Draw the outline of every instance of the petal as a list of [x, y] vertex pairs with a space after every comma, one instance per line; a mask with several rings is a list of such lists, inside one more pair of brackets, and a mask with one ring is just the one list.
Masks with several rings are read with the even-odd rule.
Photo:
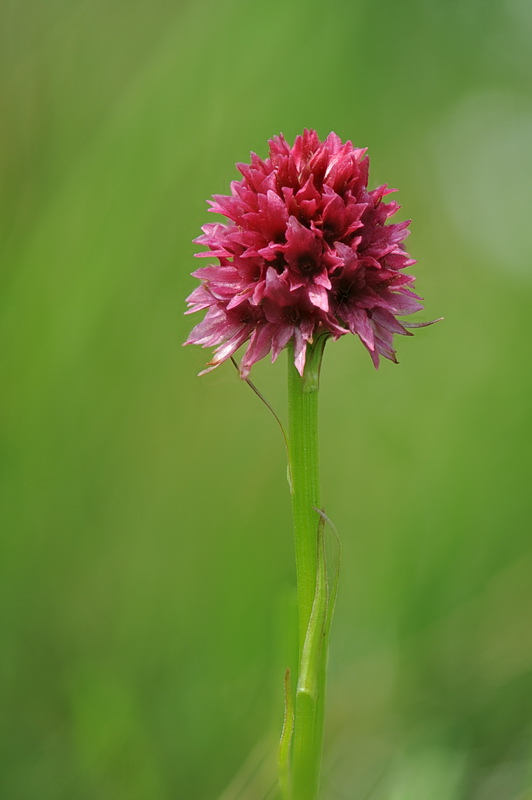
[[300, 375], [303, 377], [306, 359], [306, 354], [307, 342], [303, 337], [300, 329], [296, 327], [294, 331], [294, 364]]
[[310, 284], [308, 288], [308, 296], [312, 304], [318, 308], [322, 309], [326, 314], [329, 310], [328, 292], [325, 288], [317, 284]]
[[372, 319], [379, 325], [391, 332], [403, 335], [411, 335], [399, 321], [388, 311], [384, 309], [378, 308], [372, 312]]
[[240, 373], [242, 378], [246, 379], [253, 364], [260, 360], [270, 352], [272, 345], [272, 338], [274, 331], [274, 326], [269, 323], [265, 323], [255, 328], [252, 335], [248, 346], [240, 364]]
[[294, 325], [286, 324], [279, 324], [275, 326], [275, 331], [272, 337], [272, 362], [274, 362], [282, 350], [288, 343], [294, 332]]

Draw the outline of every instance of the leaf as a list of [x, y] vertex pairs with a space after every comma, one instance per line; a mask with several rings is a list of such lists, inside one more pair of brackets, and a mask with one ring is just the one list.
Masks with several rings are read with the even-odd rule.
[[285, 673], [284, 682], [284, 697], [285, 701], [284, 710], [284, 721], [279, 746], [279, 780], [282, 796], [286, 800], [290, 800], [291, 794], [291, 782], [290, 755], [291, 745], [294, 727], [294, 706], [291, 688], [290, 673], [290, 668], [287, 668]]

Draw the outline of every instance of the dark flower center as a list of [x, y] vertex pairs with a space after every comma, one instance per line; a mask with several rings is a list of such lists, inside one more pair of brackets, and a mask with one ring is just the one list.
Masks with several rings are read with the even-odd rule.
[[323, 223], [322, 227], [322, 231], [324, 238], [328, 241], [330, 241], [341, 238], [340, 233], [338, 226], [334, 224], [334, 222], [329, 221]]
[[361, 275], [358, 280], [351, 278], [344, 278], [344, 280], [335, 287], [335, 299], [339, 306], [350, 304], [363, 287], [363, 283], [360, 279]]
[[365, 276], [365, 270], [359, 267], [354, 274], [342, 275], [338, 281], [334, 288], [334, 295], [338, 306], [344, 305], [348, 305], [363, 293], [366, 285]]
[[339, 304], [349, 301], [351, 294], [351, 285], [346, 285], [339, 288], [336, 293], [336, 297]]
[[273, 261], [268, 263], [276, 270], [278, 274], [282, 274], [286, 266], [286, 262], [282, 253], [278, 253]]
[[298, 270], [304, 275], [309, 276], [317, 272], [319, 268], [316, 260], [308, 255], [304, 255], [299, 257], [297, 263]]
[[293, 307], [287, 310], [287, 315], [290, 321], [294, 323], [294, 324], [298, 324], [300, 322], [301, 316], [300, 311], [297, 307]]

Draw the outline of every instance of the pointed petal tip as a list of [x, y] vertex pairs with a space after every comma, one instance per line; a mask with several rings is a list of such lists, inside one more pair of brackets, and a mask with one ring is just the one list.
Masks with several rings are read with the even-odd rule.
[[437, 323], [445, 319], [442, 315], [442, 317], [430, 321], [424, 322], [417, 322], [401, 321], [401, 324], [406, 328], [414, 329], [427, 327]]
[[201, 377], [213, 371], [219, 365], [218, 363], [214, 364], [211, 362], [209, 362], [204, 369], [200, 371], [197, 375]]

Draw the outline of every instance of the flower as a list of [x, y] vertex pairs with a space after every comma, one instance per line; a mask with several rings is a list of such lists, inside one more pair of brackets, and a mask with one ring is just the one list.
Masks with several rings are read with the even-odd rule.
[[246, 379], [252, 365], [271, 352], [273, 361], [290, 341], [294, 343], [294, 363], [303, 376], [307, 347], [323, 334], [336, 339], [350, 332], [358, 336], [378, 368], [380, 355], [396, 363], [393, 334], [409, 334], [408, 327], [422, 327], [399, 321], [396, 315], [408, 315], [421, 309], [420, 298], [411, 289], [415, 278], [401, 271], [415, 263], [403, 247], [409, 222], [387, 223], [399, 208], [398, 203], [382, 201], [393, 191], [385, 185], [368, 191], [369, 160], [365, 149], [355, 148], [350, 141], [344, 142], [333, 132], [322, 142], [314, 130], [305, 130], [290, 147], [281, 134], [269, 141], [269, 157], [263, 160], [252, 152], [250, 164], [237, 164], [243, 179], [231, 182], [231, 196], [215, 195], [209, 210], [228, 218], [228, 223], [212, 222], [202, 227], [203, 235], [194, 241], [209, 248], [197, 256], [214, 258], [219, 262], [199, 269], [192, 274], [202, 282], [187, 299], [190, 313], [206, 309], [205, 319], [195, 326], [185, 344], [215, 347], [214, 356], [200, 375], [210, 371], [232, 356], [240, 346], [249, 341], [240, 366], [241, 376]]

